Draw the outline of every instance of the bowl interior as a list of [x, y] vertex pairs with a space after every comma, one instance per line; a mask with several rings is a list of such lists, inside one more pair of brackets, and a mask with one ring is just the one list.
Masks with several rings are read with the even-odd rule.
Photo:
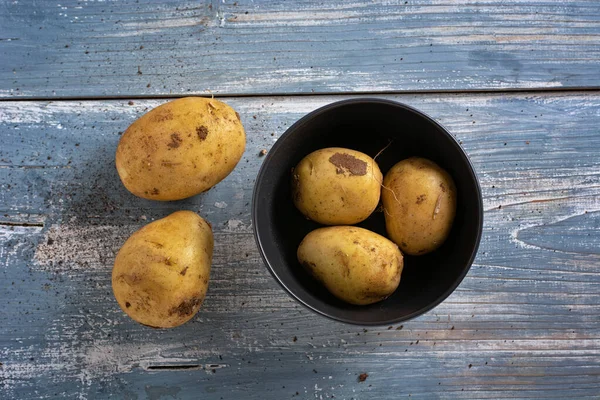
[[[341, 321], [366, 325], [399, 322], [420, 314], [432, 308], [448, 296], [458, 285], [470, 267], [478, 247], [482, 224], [482, 209], [480, 189], [474, 172], [467, 157], [453, 138], [440, 126], [424, 114], [398, 103], [376, 99], [358, 99], [330, 104], [302, 118], [281, 137], [269, 152], [258, 176], [254, 194], [253, 221], [258, 243], [264, 258], [273, 275], [288, 292], [306, 306], [326, 316]], [[405, 255], [405, 266], [398, 289], [387, 300], [368, 306], [353, 306], [337, 299], [305, 272], [296, 257], [297, 248], [304, 236], [321, 225], [308, 220], [296, 209], [291, 200], [291, 169], [305, 156], [311, 152], [326, 147], [345, 147], [363, 152], [373, 157], [391, 142], [390, 146], [378, 156], [376, 160], [384, 174], [397, 162], [411, 156], [420, 156], [433, 160], [451, 174], [457, 186], [457, 211], [451, 234], [445, 243], [433, 253], [416, 257]], [[369, 218], [357, 225], [386, 236], [383, 212], [374, 212]]]

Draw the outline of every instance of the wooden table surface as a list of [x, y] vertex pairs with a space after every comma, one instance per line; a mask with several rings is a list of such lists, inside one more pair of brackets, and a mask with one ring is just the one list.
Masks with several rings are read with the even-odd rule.
[[[600, 3], [596, 1], [519, 0], [297, 1], [0, 0], [0, 399], [396, 399], [600, 398]], [[314, 314], [290, 298], [271, 277], [260, 258], [252, 233], [250, 206], [254, 180], [263, 159], [260, 155], [297, 119], [324, 104], [356, 96], [384, 97], [418, 107], [442, 123], [456, 136], [474, 164], [482, 186], [485, 210], [484, 234], [476, 261], [460, 287], [436, 309], [401, 325], [366, 328], [337, 323]], [[153, 202], [134, 197], [120, 184], [113, 161], [120, 134], [140, 115], [171, 98], [212, 93], [238, 110], [249, 137], [246, 153], [232, 174], [207, 193], [179, 202]], [[202, 309], [192, 321], [173, 330], [153, 330], [134, 323], [119, 309], [111, 291], [110, 277], [114, 256], [129, 234], [150, 221], [179, 209], [194, 209], [213, 224], [216, 245], [208, 295]], [[363, 383], [357, 379], [362, 372], [369, 375]]]

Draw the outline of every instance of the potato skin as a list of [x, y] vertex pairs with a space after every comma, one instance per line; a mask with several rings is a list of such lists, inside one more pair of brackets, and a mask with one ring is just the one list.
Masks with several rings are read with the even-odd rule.
[[182, 199], [193, 196], [207, 190], [222, 180], [232, 171], [239, 161], [245, 149], [245, 132], [238, 114], [229, 106], [217, 100], [195, 97], [189, 97], [171, 101], [155, 108], [131, 124], [121, 138], [116, 151], [116, 165], [118, 173], [124, 185], [131, 193], [142, 198], [165, 201]]
[[357, 305], [367, 305], [383, 300], [392, 294], [398, 287], [403, 267], [403, 255], [395, 244], [386, 238], [371, 231], [362, 228], [349, 226], [335, 226], [316, 229], [308, 234], [303, 240], [298, 248], [297, 255], [299, 261], [307, 271], [325, 286], [333, 295], [346, 302]]
[[325, 148], [314, 152], [303, 158], [294, 169], [292, 176], [292, 196], [294, 204], [307, 218], [325, 225], [346, 225], [355, 224], [368, 218], [378, 205], [380, 197], [380, 186], [383, 176], [376, 162], [366, 154], [353, 150], [342, 148]]
[[115, 297], [122, 310], [135, 321], [148, 326], [159, 328], [171, 328], [185, 323], [197, 313], [205, 297], [208, 286], [213, 248], [213, 235], [210, 225], [193, 211], [178, 211], [162, 219], [153, 222], [143, 227], [131, 235], [117, 254], [112, 273], [112, 286]]
[[447, 238], [451, 230], [456, 211], [456, 190], [454, 182], [451, 176], [434, 162], [423, 158], [413, 157], [399, 162], [390, 169], [384, 178], [382, 192], [382, 199], [387, 230], [389, 238], [397, 244], [404, 253], [411, 255], [420, 255], [428, 253], [438, 248]]

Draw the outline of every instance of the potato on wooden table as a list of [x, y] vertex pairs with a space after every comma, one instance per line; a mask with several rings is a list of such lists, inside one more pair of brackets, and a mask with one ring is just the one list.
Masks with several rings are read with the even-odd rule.
[[132, 234], [117, 254], [112, 273], [112, 287], [116, 300], [125, 313], [139, 323], [158, 328], [168, 328], [180, 325], [191, 319], [199, 310], [207, 291], [211, 266], [213, 247], [213, 236], [211, 227], [207, 222], [195, 213], [190, 211], [178, 211], [166, 217], [148, 224]]
[[209, 189], [227, 176], [238, 163], [245, 149], [246, 137], [239, 115], [233, 108], [217, 100], [197, 97], [190, 97], [170, 101], [150, 111], [131, 124], [120, 140], [116, 153], [116, 167], [123, 184], [133, 194], [143, 198], [157, 200], [178, 200], [193, 196]]

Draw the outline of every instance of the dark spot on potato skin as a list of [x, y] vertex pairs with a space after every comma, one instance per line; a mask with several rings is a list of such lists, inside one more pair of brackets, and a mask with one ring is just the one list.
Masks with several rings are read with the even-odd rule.
[[400, 276], [402, 272], [403, 268], [403, 258], [401, 255], [400, 257], [396, 257], [397, 259], [396, 271], [394, 275], [394, 278], [400, 280]]
[[347, 278], [350, 274], [349, 260], [345, 253], [341, 252], [342, 251], [338, 251], [335, 253], [341, 263], [342, 268], [343, 266], [342, 272], [343, 276]]
[[170, 257], [166, 258], [165, 258], [163, 262], [164, 262], [164, 264], [168, 266], [172, 266], [173, 264], [173, 262], [172, 262]]
[[157, 247], [159, 249], [164, 247], [164, 245], [160, 243], [146, 240], [147, 243], [150, 243]]
[[212, 225], [207, 221], [203, 219], [198, 221], [198, 225], [200, 228], [204, 228], [204, 225], [207, 225], [211, 231], [212, 229]]
[[384, 300], [389, 296], [387, 295], [383, 295], [367, 290], [365, 290], [361, 292], [361, 297], [365, 300], [371, 301], [375, 302]]
[[446, 188], [443, 182], [441, 182], [440, 185], [439, 185], [442, 191], [442, 192], [446, 192], [447, 189]]
[[142, 277], [137, 274], [134, 273], [134, 274], [127, 275], [129, 274], [124, 274], [120, 275], [117, 279], [120, 281], [125, 283], [129, 285], [134, 285], [142, 281]]
[[174, 118], [172, 112], [169, 110], [165, 110], [163, 111], [155, 112], [153, 116], [153, 120], [156, 122], [161, 122], [169, 120], [171, 120]]
[[295, 204], [300, 204], [301, 199], [300, 182], [299, 176], [296, 174], [292, 174], [292, 193]]
[[309, 274], [315, 278], [319, 279], [318, 278], [315, 272], [316, 267], [317, 267], [315, 263], [307, 261], [303, 261], [302, 264], [302, 265]]
[[131, 303], [127, 302], [125, 304], [126, 308], [127, 308], [131, 307]]
[[202, 303], [202, 299], [198, 297], [194, 297], [182, 302], [176, 307], [174, 307], [169, 311], [169, 315], [176, 314], [183, 317], [188, 316], [194, 312], [196, 307], [197, 307]]
[[312, 262], [305, 261], [301, 264], [303, 264], [303, 266], [309, 270], [312, 270], [316, 268], [316, 264]]
[[171, 140], [167, 145], [167, 146], [169, 149], [181, 147], [180, 146], [183, 140], [179, 134], [180, 133], [175, 132], [170, 135]]
[[316, 263], [308, 261], [303, 261], [301, 264], [310, 276], [316, 280], [321, 283], [324, 283], [321, 277], [317, 272], [317, 267]]
[[427, 195], [426, 194], [422, 194], [418, 196], [417, 197], [416, 204], [420, 204], [426, 200], [427, 199]]
[[162, 162], [161, 160], [161, 166], [169, 168], [171, 168], [178, 165], [183, 164], [180, 162], [175, 162], [163, 160]]
[[207, 137], [209, 132], [207, 127], [203, 125], [196, 127], [196, 132], [198, 137], [200, 141], [204, 141]]
[[187, 265], [180, 273], [180, 275], [185, 276], [187, 272], [187, 271], [189, 268]]
[[349, 154], [341, 153], [336, 153], [329, 158], [329, 162], [333, 164], [336, 168], [336, 174], [343, 174], [347, 171], [350, 175], [357, 176], [361, 176], [366, 175], [367, 169], [367, 163]]
[[154, 187], [150, 193], [152, 195], [158, 195], [160, 193], [159, 190], [160, 189], [155, 188]]

